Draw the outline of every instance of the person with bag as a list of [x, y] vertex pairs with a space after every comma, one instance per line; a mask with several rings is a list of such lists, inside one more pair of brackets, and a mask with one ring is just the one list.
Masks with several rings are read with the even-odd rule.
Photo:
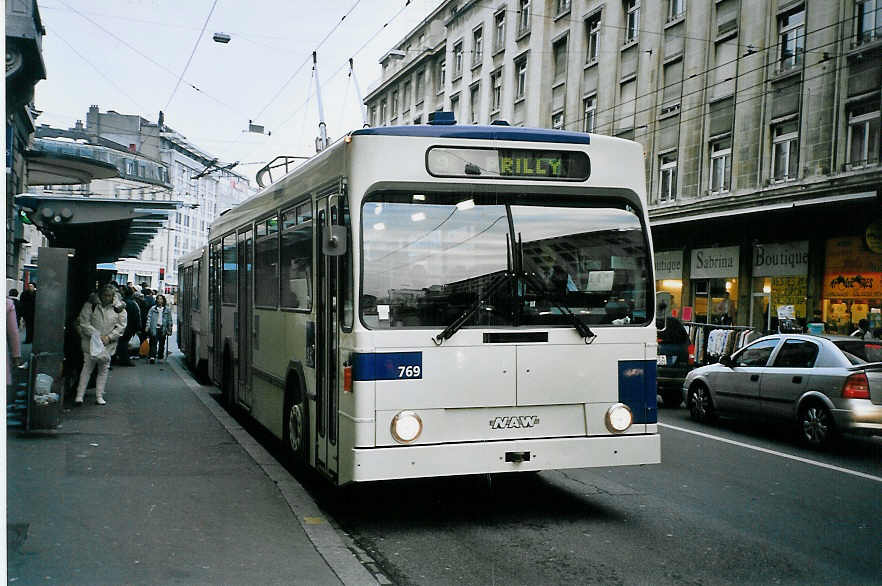
[[127, 314], [123, 306], [118, 308], [114, 306], [116, 290], [112, 284], [105, 284], [100, 288], [97, 300], [93, 294], [86, 302], [81, 310], [76, 322], [76, 326], [81, 338], [84, 361], [79, 380], [74, 405], [79, 406], [83, 405], [86, 388], [93, 370], [98, 369], [96, 380], [96, 404], [105, 405], [104, 395], [109, 374], [111, 356], [115, 353], [117, 342], [126, 330]]
[[161, 294], [157, 295], [155, 304], [148, 311], [146, 327], [150, 344], [150, 355], [149, 364], [155, 364], [158, 350], [159, 357], [163, 359], [166, 348], [166, 339], [172, 332], [172, 318], [170, 309], [167, 305], [165, 296]]
[[133, 292], [130, 287], [126, 286], [122, 288], [123, 292], [123, 301], [125, 305], [127, 316], [127, 325], [125, 330], [117, 345], [117, 350], [114, 356], [114, 362], [122, 366], [135, 366], [129, 356], [129, 341], [141, 328], [140, 310], [133, 297]]

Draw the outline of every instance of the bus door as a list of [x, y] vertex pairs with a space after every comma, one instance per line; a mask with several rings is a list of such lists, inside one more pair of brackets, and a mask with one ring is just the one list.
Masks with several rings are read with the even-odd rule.
[[[340, 329], [338, 307], [338, 291], [340, 256], [322, 253], [318, 257], [317, 278], [316, 347], [316, 465], [332, 477], [336, 477], [338, 456], [338, 417], [339, 343]], [[326, 238], [339, 223], [340, 195], [332, 195], [317, 202], [318, 247], [322, 248]]]
[[239, 278], [238, 311], [238, 340], [237, 397], [239, 402], [250, 408], [252, 401], [251, 368], [252, 364], [253, 322], [252, 288], [253, 278], [253, 232], [251, 228], [238, 233], [238, 274]]
[[222, 309], [221, 291], [223, 258], [221, 241], [219, 240], [211, 245], [209, 271], [210, 278], [209, 283], [211, 309], [210, 318], [210, 330], [212, 334], [211, 346], [213, 373], [214, 380], [220, 381], [222, 377], [223, 359], [223, 335], [221, 327]]

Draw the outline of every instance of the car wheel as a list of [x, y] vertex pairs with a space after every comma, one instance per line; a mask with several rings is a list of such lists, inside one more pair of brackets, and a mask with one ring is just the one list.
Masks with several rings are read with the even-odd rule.
[[682, 392], [679, 390], [668, 390], [662, 392], [661, 396], [665, 407], [668, 408], [679, 408], [682, 401]]
[[700, 422], [711, 422], [715, 417], [715, 412], [712, 399], [708, 387], [702, 383], [697, 383], [691, 388], [688, 404], [690, 411], [690, 415], [693, 420]]
[[823, 448], [829, 446], [835, 435], [835, 425], [828, 409], [823, 405], [817, 402], [813, 402], [805, 405], [800, 408], [798, 421], [799, 427], [800, 439], [806, 444], [815, 448]]

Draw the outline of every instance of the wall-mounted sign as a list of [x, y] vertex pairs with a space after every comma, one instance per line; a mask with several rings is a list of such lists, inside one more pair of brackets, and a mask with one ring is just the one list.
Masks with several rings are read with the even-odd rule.
[[740, 248], [736, 246], [729, 247], [693, 249], [691, 263], [691, 279], [717, 278], [737, 278], [739, 271]]
[[804, 276], [808, 274], [808, 240], [795, 242], [776, 244], [763, 244], [755, 245], [752, 252], [753, 260], [753, 277], [780, 276]]
[[682, 250], [677, 251], [655, 252], [655, 280], [678, 280], [682, 279], [684, 254]]

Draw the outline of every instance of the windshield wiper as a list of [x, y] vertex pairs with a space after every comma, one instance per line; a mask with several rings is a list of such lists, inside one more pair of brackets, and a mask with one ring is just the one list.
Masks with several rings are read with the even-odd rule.
[[525, 280], [538, 291], [565, 315], [569, 317], [573, 325], [587, 345], [595, 340], [596, 336], [589, 327], [578, 314], [574, 313], [570, 307], [562, 300], [559, 300], [548, 291], [541, 281], [534, 274], [525, 271], [523, 274]]
[[492, 295], [498, 289], [504, 284], [508, 282], [514, 276], [509, 270], [497, 276], [486, 290], [483, 295], [479, 295], [477, 300], [462, 314], [457, 318], [443, 331], [432, 338], [433, 342], [439, 346], [447, 339], [453, 336], [481, 307]]

